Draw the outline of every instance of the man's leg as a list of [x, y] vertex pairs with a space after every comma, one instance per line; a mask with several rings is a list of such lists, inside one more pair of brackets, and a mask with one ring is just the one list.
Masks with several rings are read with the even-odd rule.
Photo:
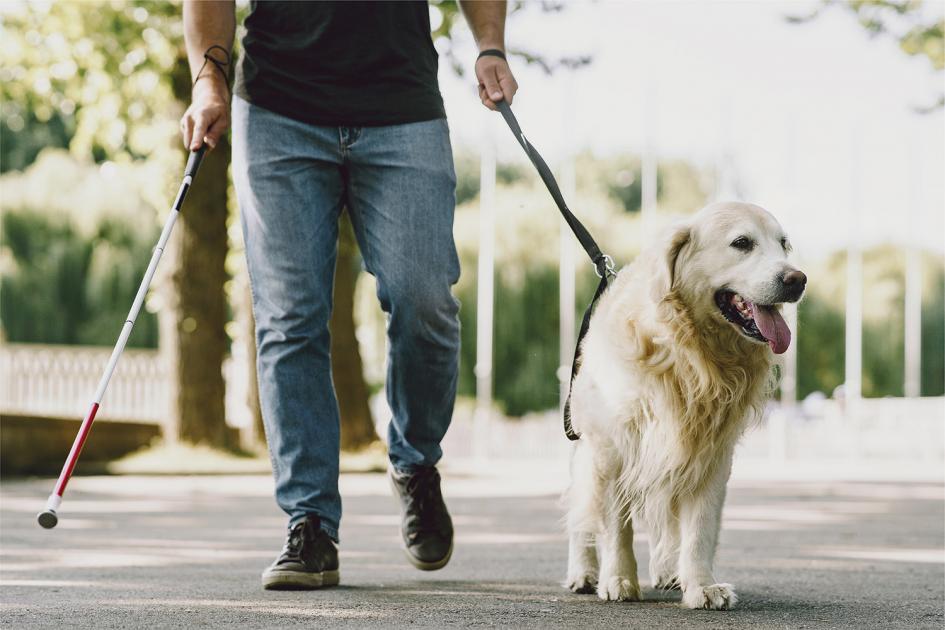
[[395, 468], [403, 471], [435, 465], [442, 455], [440, 443], [451, 421], [457, 385], [459, 338], [458, 301], [451, 295], [451, 287], [458, 279], [460, 270], [452, 233], [455, 202], [455, 178], [446, 120], [434, 121], [364, 129], [347, 150], [347, 168], [349, 207], [367, 269], [377, 278], [379, 301], [389, 317], [388, 335], [390, 344], [386, 390], [393, 417], [389, 427], [390, 460]]
[[337, 237], [337, 219], [342, 206], [343, 186], [336, 130], [299, 123], [236, 98], [233, 104], [233, 173], [240, 207], [255, 315], [260, 398], [275, 479], [276, 500], [294, 525], [316, 515], [319, 528], [337, 542], [342, 507], [338, 490], [339, 454], [339, 416], [330, 371], [328, 328]]
[[452, 552], [452, 523], [440, 492], [440, 478], [435, 466], [442, 454], [440, 445], [452, 418], [457, 383], [459, 340], [458, 303], [450, 292], [459, 277], [459, 264], [452, 233], [455, 198], [455, 178], [447, 124], [444, 119], [418, 123], [351, 130], [345, 148], [348, 204], [366, 267], [377, 278], [378, 298], [388, 316], [389, 357], [386, 390], [393, 415], [388, 429], [392, 482], [400, 497], [404, 517], [402, 531], [408, 558], [418, 568], [432, 571], [446, 565]]

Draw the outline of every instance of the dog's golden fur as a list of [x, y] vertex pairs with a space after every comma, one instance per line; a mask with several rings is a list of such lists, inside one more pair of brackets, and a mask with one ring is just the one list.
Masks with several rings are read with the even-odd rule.
[[575, 447], [568, 501], [571, 548], [567, 586], [579, 592], [597, 591], [601, 598], [611, 600], [638, 599], [640, 594], [632, 548], [632, 518], [642, 519], [648, 527], [651, 549], [650, 573], [655, 585], [682, 587], [686, 604], [692, 607], [726, 608], [735, 604], [736, 596], [730, 585], [715, 583], [710, 573], [733, 448], [748, 423], [760, 416], [770, 378], [771, 354], [768, 347], [746, 337], [720, 316], [712, 300], [714, 267], [724, 266], [726, 253], [710, 240], [727, 238], [729, 227], [747, 219], [776, 236], [780, 228], [762, 209], [744, 203], [706, 208], [692, 223], [679, 227], [621, 272], [597, 305], [583, 348], [583, 363], [573, 385], [572, 424], [582, 437]]

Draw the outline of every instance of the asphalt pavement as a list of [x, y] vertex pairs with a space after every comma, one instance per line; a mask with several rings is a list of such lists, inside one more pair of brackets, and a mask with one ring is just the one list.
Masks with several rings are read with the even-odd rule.
[[455, 553], [449, 566], [437, 573], [418, 572], [407, 563], [399, 547], [397, 508], [382, 474], [343, 475], [344, 516], [341, 533], [341, 587], [311, 592], [265, 592], [260, 587], [259, 574], [281, 548], [285, 523], [272, 498], [269, 476], [127, 476], [75, 478], [69, 487], [56, 530], [39, 529], [34, 516], [44, 505], [53, 480], [3, 480], [0, 489], [0, 625], [4, 628], [337, 628], [701, 628], [942, 628], [945, 596], [945, 490], [940, 482], [734, 481], [730, 487], [717, 563], [717, 578], [734, 584], [741, 602], [732, 611], [690, 611], [679, 607], [677, 594], [654, 591], [646, 573], [647, 549], [645, 531], [635, 539], [645, 601], [634, 603], [604, 603], [592, 595], [575, 595], [562, 588], [567, 552], [557, 494], [561, 481], [540, 475], [447, 474], [444, 488], [457, 528]]

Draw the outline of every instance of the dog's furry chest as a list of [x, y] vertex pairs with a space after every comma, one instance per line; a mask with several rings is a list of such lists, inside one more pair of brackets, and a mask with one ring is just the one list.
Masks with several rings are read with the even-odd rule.
[[651, 493], [662, 487], [670, 488], [673, 495], [697, 491], [706, 477], [712, 474], [717, 464], [729, 456], [735, 443], [745, 427], [747, 418], [741, 405], [721, 404], [710, 414], [702, 418], [684, 418], [688, 425], [684, 425], [680, 417], [670, 411], [671, 405], [639, 398], [624, 407], [623, 421], [616, 423], [615, 430], [610, 437], [614, 444], [614, 452], [619, 455], [619, 476], [625, 489], [637, 493]]
[[[581, 415], [587, 418], [590, 410], [594, 421], [586, 428], [599, 449], [608, 453], [605, 475], [616, 479], [627, 507], [639, 512], [648, 501], [650, 508], [670, 509], [678, 496], [698, 494], [720, 466], [729, 466], [734, 445], [753, 415], [759, 410], [761, 389], [767, 377], [761, 371], [741, 369], [717, 370], [708, 378], [701, 378], [685, 365], [677, 364], [660, 374], [632, 372], [590, 370]], [[619, 376], [623, 376], [623, 387], [619, 386]]]

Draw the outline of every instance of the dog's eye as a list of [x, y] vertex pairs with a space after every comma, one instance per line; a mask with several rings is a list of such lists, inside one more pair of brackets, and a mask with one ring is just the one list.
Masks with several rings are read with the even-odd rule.
[[745, 252], [751, 251], [753, 247], [753, 242], [748, 237], [744, 236], [740, 236], [733, 241], [730, 245], [732, 247]]
[[786, 237], [782, 237], [780, 241], [780, 243], [785, 252], [789, 252], [793, 249], [792, 248], [787, 238]]

